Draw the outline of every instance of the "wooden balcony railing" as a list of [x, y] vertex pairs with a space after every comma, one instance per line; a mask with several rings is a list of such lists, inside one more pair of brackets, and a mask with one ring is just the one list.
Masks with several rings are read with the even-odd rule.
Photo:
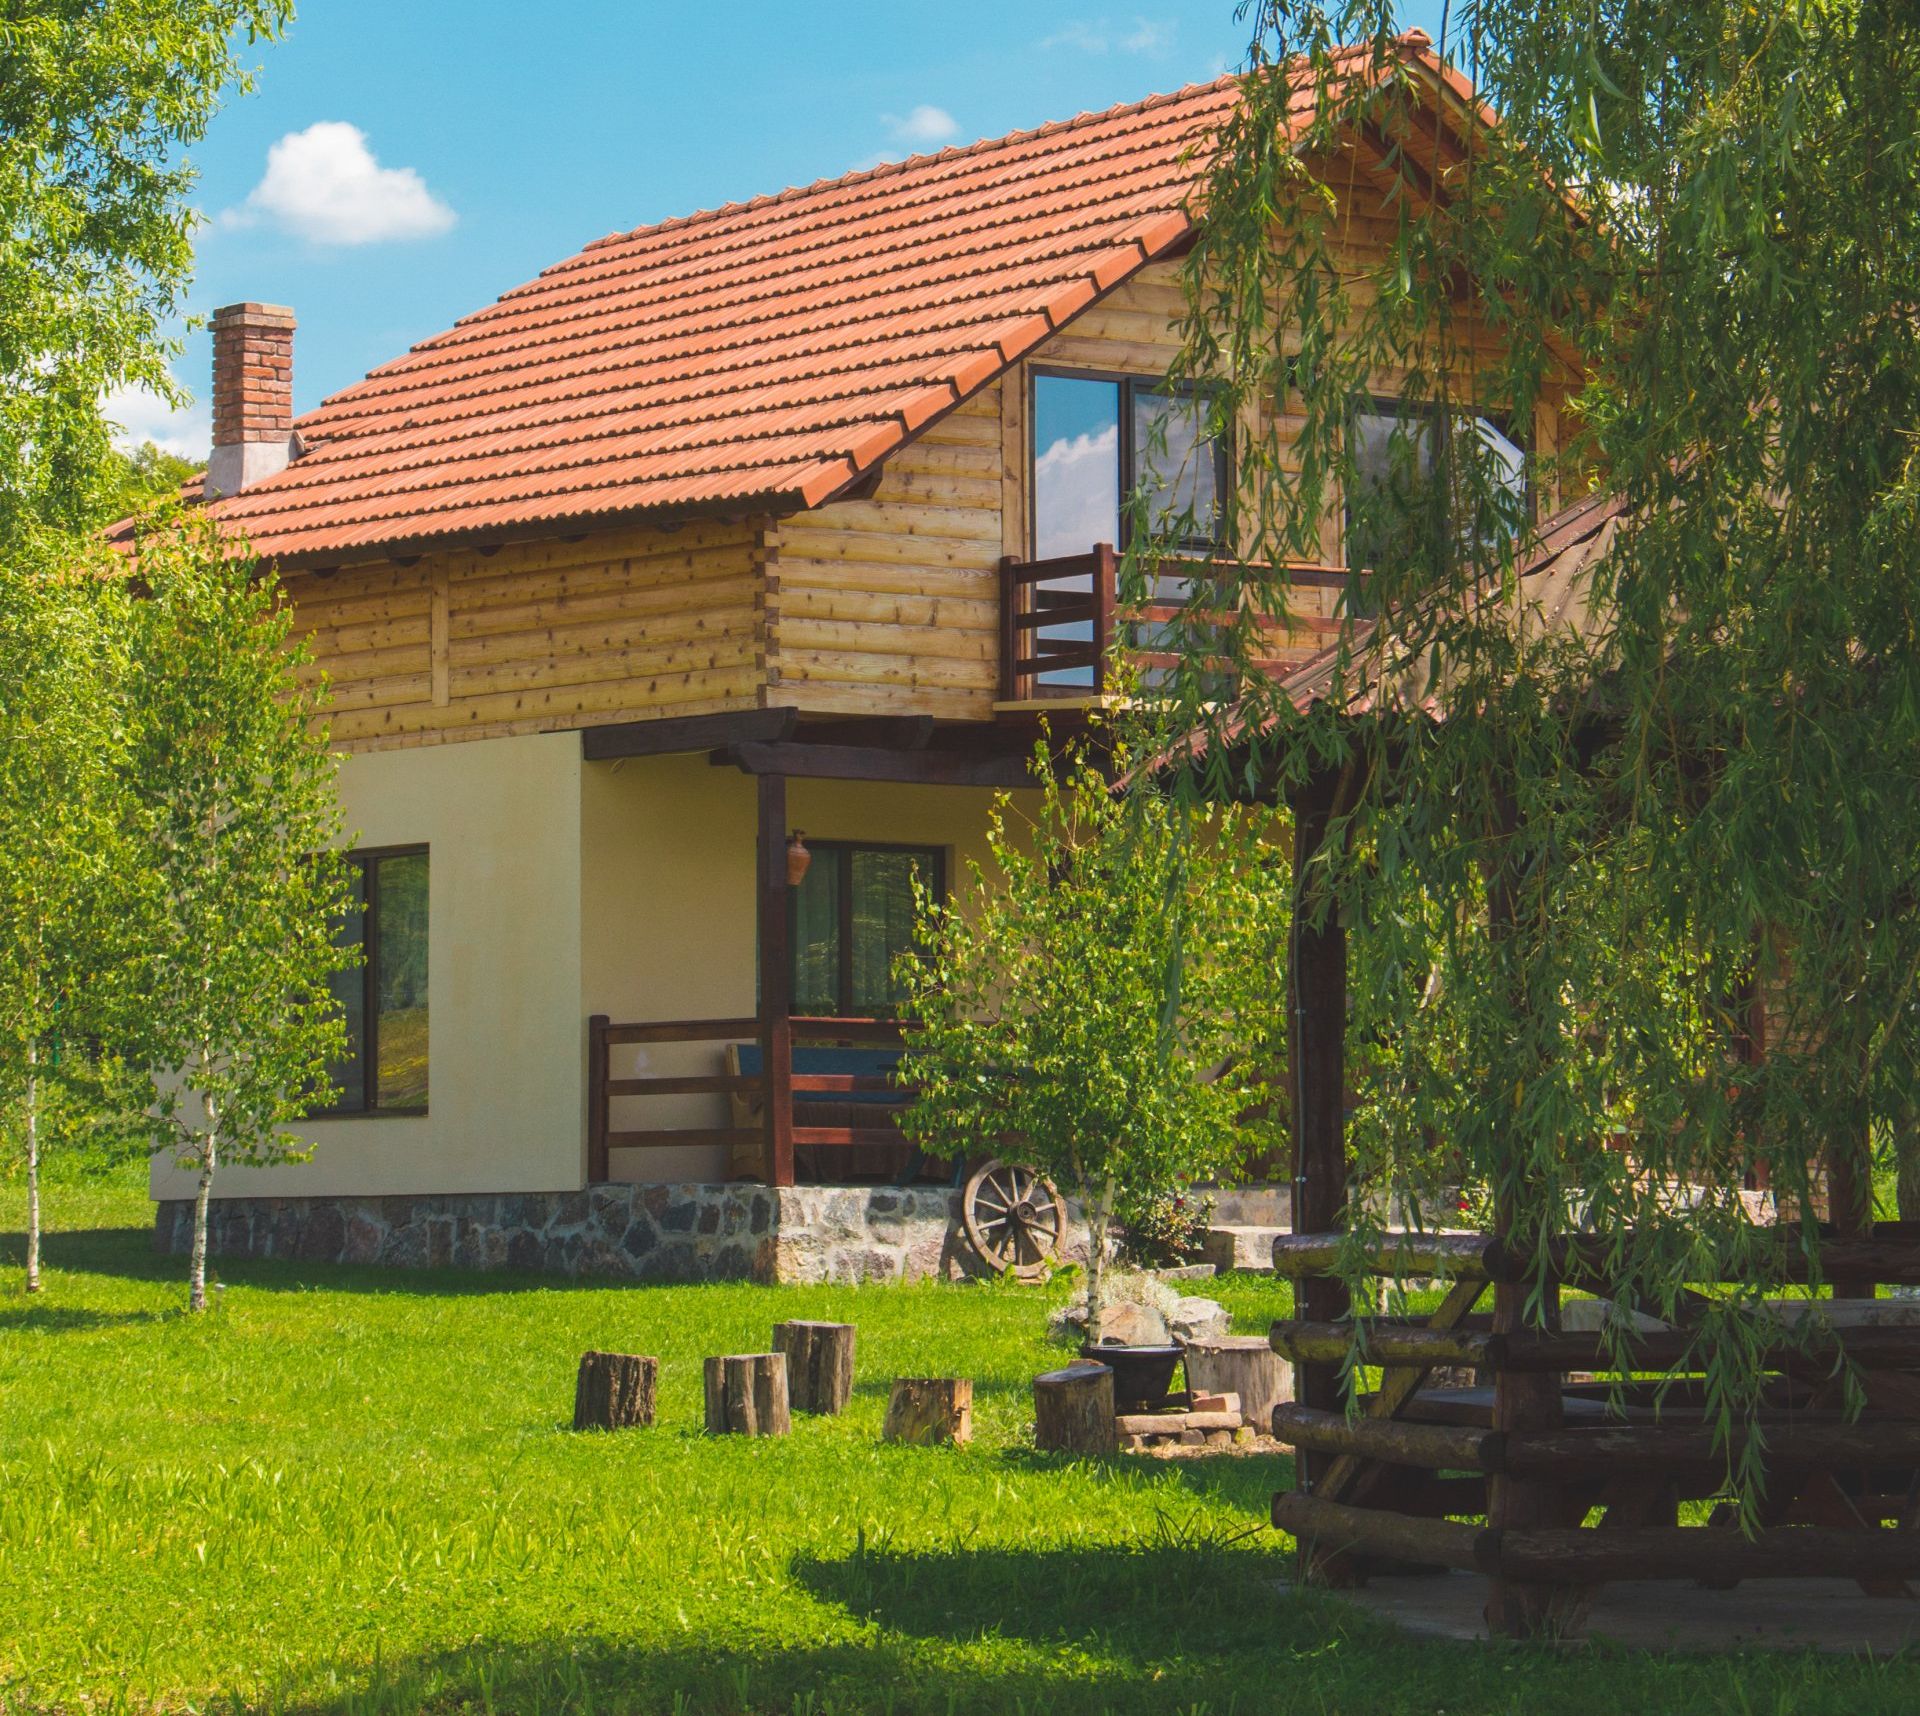
[[[758, 1016], [620, 1024], [598, 1014], [589, 1020], [588, 1119], [588, 1181], [597, 1182], [610, 1178], [611, 1151], [711, 1145], [755, 1155], [769, 1184], [793, 1184], [793, 1148], [828, 1149], [903, 1143], [897, 1117], [912, 1101], [913, 1092], [886, 1073], [794, 1070], [792, 1050], [796, 1043], [898, 1048], [904, 1040], [897, 1020], [876, 1018], [795, 1017], [784, 1032], [769, 1032]], [[735, 1098], [759, 1102], [762, 1118], [753, 1126], [701, 1124], [614, 1126], [614, 1106], [674, 1097], [721, 1098], [731, 1112]], [[612, 1050], [621, 1045], [710, 1045], [716, 1070], [635, 1077], [612, 1076]], [[854, 1099], [874, 1112], [857, 1125], [795, 1125], [795, 1111], [802, 1103]], [[753, 1045], [760, 1072], [722, 1070], [727, 1045]], [[770, 1100], [769, 1092], [784, 1093], [784, 1100]]]
[[[1118, 589], [1119, 554], [1110, 544], [1098, 544], [1085, 554], [1029, 561], [1006, 558], [1001, 562], [1001, 699], [1011, 702], [1092, 700], [1114, 690], [1114, 650], [1120, 644], [1135, 667], [1149, 676], [1172, 669], [1180, 657], [1170, 649], [1154, 647], [1167, 641], [1168, 628], [1192, 625], [1205, 604], [1192, 598], [1193, 588], [1219, 581], [1229, 568], [1237, 577], [1263, 572], [1304, 588], [1347, 589], [1351, 576], [1346, 568], [1300, 563], [1278, 569], [1232, 566], [1209, 560], [1166, 560], [1156, 569], [1156, 600], [1122, 605]], [[1291, 616], [1289, 625], [1267, 627], [1269, 648], [1251, 663], [1257, 670], [1278, 675], [1299, 664], [1338, 627], [1336, 619], [1303, 611]]]

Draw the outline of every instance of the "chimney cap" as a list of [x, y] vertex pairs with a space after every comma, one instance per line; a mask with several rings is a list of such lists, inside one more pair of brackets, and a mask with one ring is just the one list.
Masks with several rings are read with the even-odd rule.
[[296, 325], [295, 313], [292, 307], [255, 301], [244, 301], [226, 305], [214, 310], [210, 319], [215, 324], [237, 321], [280, 324], [292, 327]]

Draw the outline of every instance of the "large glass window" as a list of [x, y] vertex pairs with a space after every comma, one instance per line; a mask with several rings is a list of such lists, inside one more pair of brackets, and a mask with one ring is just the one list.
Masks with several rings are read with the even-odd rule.
[[891, 974], [894, 958], [913, 944], [915, 877], [938, 898], [944, 891], [944, 856], [938, 848], [846, 844], [809, 841], [812, 860], [804, 880], [791, 891], [792, 1011], [798, 1015], [884, 1017], [896, 1013], [904, 997]]
[[[1350, 422], [1353, 487], [1347, 498], [1347, 564], [1357, 569], [1402, 568], [1416, 562], [1422, 543], [1451, 530], [1480, 543], [1517, 536], [1526, 521], [1529, 498], [1526, 455], [1501, 422], [1491, 416], [1462, 414], [1447, 419], [1434, 409], [1414, 409], [1390, 401], [1368, 400], [1355, 409]], [[1449, 496], [1436, 473], [1437, 456], [1448, 436], [1469, 438], [1454, 441], [1456, 495]], [[1468, 480], [1476, 466], [1480, 483]]]
[[[1183, 550], [1202, 553], [1217, 547], [1222, 497], [1227, 480], [1226, 446], [1209, 435], [1205, 400], [1190, 391], [1174, 391], [1149, 378], [1107, 377], [1040, 372], [1034, 377], [1033, 539], [1036, 559], [1085, 556], [1101, 542], [1123, 548], [1140, 517], [1154, 537], [1169, 537]], [[1044, 626], [1034, 635], [1042, 647], [1089, 642], [1092, 628], [1082, 620]], [[1038, 685], [1051, 689], [1092, 685], [1093, 669], [1085, 666], [1049, 670], [1037, 676]], [[1188, 579], [1162, 572], [1153, 579], [1153, 596], [1165, 603], [1186, 600]], [[1041, 583], [1041, 591], [1069, 592], [1086, 589], [1086, 574], [1073, 574]], [[1158, 648], [1156, 637], [1140, 632], [1127, 640], [1136, 648]]]
[[342, 945], [361, 947], [364, 957], [360, 967], [334, 974], [331, 988], [344, 1013], [349, 1046], [346, 1058], [330, 1070], [340, 1095], [327, 1114], [426, 1112], [428, 1104], [428, 947], [429, 857], [424, 847], [352, 855], [352, 907], [335, 932]]
[[1182, 546], [1200, 550], [1216, 545], [1221, 496], [1226, 482], [1226, 448], [1208, 435], [1205, 402], [1190, 392], [1175, 392], [1149, 379], [1041, 373], [1034, 377], [1033, 537], [1036, 559], [1086, 554], [1100, 542], [1125, 547], [1128, 528], [1122, 504], [1137, 493], [1153, 531], [1175, 530]]

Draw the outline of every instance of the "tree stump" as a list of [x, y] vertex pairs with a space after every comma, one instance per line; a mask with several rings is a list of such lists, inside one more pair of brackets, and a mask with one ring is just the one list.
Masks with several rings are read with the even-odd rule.
[[773, 1348], [787, 1357], [790, 1404], [794, 1410], [832, 1416], [844, 1410], [852, 1393], [856, 1330], [854, 1325], [818, 1321], [794, 1320], [774, 1325]]
[[1108, 1455], [1117, 1450], [1113, 1371], [1105, 1365], [1083, 1361], [1036, 1377], [1033, 1384], [1035, 1411], [1035, 1441], [1037, 1449], [1089, 1455]]
[[883, 1440], [916, 1445], [965, 1444], [971, 1441], [971, 1416], [973, 1385], [971, 1379], [945, 1378], [899, 1378], [893, 1382], [883, 1432]]
[[1187, 1342], [1185, 1346], [1186, 1377], [1193, 1393], [1238, 1393], [1243, 1420], [1263, 1436], [1273, 1435], [1273, 1407], [1292, 1398], [1292, 1366], [1274, 1350], [1266, 1336], [1220, 1336]]
[[658, 1358], [589, 1350], [581, 1356], [576, 1385], [573, 1426], [576, 1431], [591, 1429], [615, 1430], [630, 1427], [649, 1427], [654, 1421]]
[[704, 1361], [705, 1421], [708, 1434], [732, 1433], [753, 1436], [783, 1436], [790, 1432], [787, 1356], [777, 1353], [713, 1356]]

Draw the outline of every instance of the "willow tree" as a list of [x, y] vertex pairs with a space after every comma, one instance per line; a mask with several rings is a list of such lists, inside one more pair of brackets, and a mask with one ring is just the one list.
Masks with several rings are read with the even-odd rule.
[[[1349, 786], [1313, 911], [1340, 910], [1356, 952], [1355, 1047], [1367, 1075], [1411, 1116], [1442, 1119], [1449, 1170], [1484, 1189], [1521, 1239], [1584, 1221], [1613, 1236], [1622, 1297], [1671, 1311], [1685, 1282], [1729, 1268], [1748, 1285], [1702, 1333], [1725, 1414], [1749, 1401], [1756, 1374], [1739, 1309], [1778, 1277], [1739, 1206], [1740, 1178], [1764, 1164], [1792, 1203], [1824, 1167], [1841, 1215], [1863, 1214], [1867, 1184], [1912, 1134], [1920, 976], [1920, 465], [1920, 37], [1907, 6], [1855, 0], [1751, 6], [1708, 0], [1478, 0], [1448, 15], [1435, 48], [1452, 78], [1425, 73], [1384, 0], [1270, 0], [1256, 7], [1244, 98], [1202, 171], [1203, 228], [1184, 266], [1190, 309], [1177, 376], [1200, 385], [1218, 427], [1236, 429], [1240, 487], [1225, 503], [1234, 562], [1321, 560], [1328, 519], [1368, 546], [1318, 702], [1304, 712], [1252, 667], [1260, 626], [1288, 617], [1285, 583], [1218, 567], [1233, 624], [1191, 625], [1160, 715], [1174, 728], [1209, 727], [1232, 705], [1282, 780], [1345, 767]], [[1578, 626], [1521, 624], [1536, 517], [1598, 485], [1609, 498], [1606, 535], [1580, 585]], [[1356, 1193], [1409, 1185], [1434, 1169], [1405, 1127], [1359, 1123], [1352, 1132]], [[1387, 399], [1393, 458], [1362, 465], [1355, 402]], [[1357, 186], [1374, 200], [1385, 245], [1358, 253], [1344, 241]], [[1244, 748], [1215, 743], [1199, 784], [1224, 794]], [[1534, 452], [1524, 491], [1502, 453], [1508, 443]], [[1763, 1001], [1768, 1052], [1751, 1052]]]

